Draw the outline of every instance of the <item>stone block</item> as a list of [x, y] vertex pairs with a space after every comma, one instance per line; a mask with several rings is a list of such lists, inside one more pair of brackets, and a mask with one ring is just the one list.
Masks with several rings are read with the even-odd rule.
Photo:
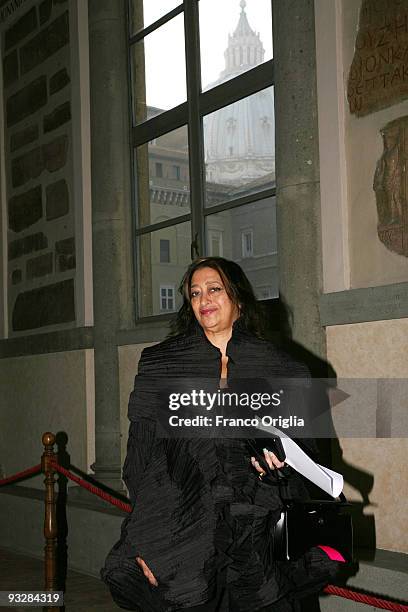
[[58, 272], [63, 272], [77, 268], [76, 267], [76, 259], [75, 255], [59, 255], [57, 259], [57, 264]]
[[12, 160], [12, 165], [11, 170], [13, 187], [18, 187], [25, 184], [29, 180], [36, 178], [46, 169], [51, 173], [62, 168], [66, 164], [68, 148], [68, 139], [65, 134], [44, 145], [36, 148], [21, 156]]
[[45, 168], [50, 172], [56, 171], [62, 168], [66, 164], [68, 148], [68, 137], [64, 135], [55, 139], [42, 147]]
[[23, 331], [31, 329], [37, 329], [49, 325], [66, 323], [75, 321], [75, 310], [74, 279], [69, 279], [64, 281], [20, 293], [15, 302], [12, 313], [12, 331]]
[[45, 116], [44, 115], [43, 126], [44, 134], [51, 131], [71, 120], [71, 109], [70, 102], [68, 101], [59, 106], [51, 113]]
[[28, 127], [22, 130], [11, 135], [10, 140], [10, 151], [13, 152], [26, 145], [38, 139], [39, 133], [39, 129], [37, 124], [33, 124]]
[[9, 127], [17, 123], [26, 117], [36, 112], [47, 103], [47, 80], [45, 76], [41, 76], [34, 80], [20, 90], [15, 94], [11, 96], [7, 99], [6, 106], [7, 126]]
[[75, 254], [75, 238], [73, 235], [72, 237], [58, 241], [55, 244], [55, 249], [57, 254], [63, 254], [68, 255]]
[[17, 50], [14, 50], [4, 58], [3, 65], [3, 74], [4, 84], [6, 88], [11, 84], [18, 79], [19, 74], [18, 67], [18, 57]]
[[27, 259], [26, 266], [26, 278], [29, 280], [35, 278], [44, 276], [53, 272], [53, 254], [50, 252], [28, 260]]
[[9, 243], [8, 248], [8, 259], [11, 260], [15, 259], [29, 253], [47, 248], [48, 246], [48, 241], [46, 235], [42, 232], [38, 232], [13, 241]]
[[15, 232], [19, 232], [37, 222], [42, 216], [42, 192], [41, 185], [39, 185], [34, 188], [29, 190], [26, 192], [12, 197], [9, 201], [8, 213], [10, 229]]
[[55, 53], [69, 42], [69, 18], [68, 11], [66, 11], [27, 43], [20, 49], [20, 59], [21, 73], [24, 74], [40, 64]]
[[17, 44], [36, 29], [38, 25], [37, 21], [36, 8], [34, 7], [27, 12], [5, 32], [5, 49], [6, 51]]
[[49, 85], [49, 89], [50, 95], [52, 95], [62, 89], [68, 84], [70, 83], [70, 78], [66, 68], [63, 68], [53, 75], [50, 79]]
[[11, 281], [13, 285], [19, 284], [22, 280], [22, 270], [20, 269], [16, 269], [12, 271], [11, 277]]
[[56, 242], [55, 247], [57, 263], [57, 267], [59, 272], [63, 272], [68, 270], [75, 269], [76, 265], [75, 246], [75, 237], [72, 237]]
[[43, 25], [50, 17], [52, 9], [52, 0], [44, 0], [39, 6], [39, 13], [40, 25]]
[[12, 160], [11, 168], [12, 184], [14, 188], [23, 185], [31, 179], [35, 179], [40, 175], [44, 168], [44, 163], [41, 146], [36, 148], [21, 156]]
[[47, 222], [65, 215], [69, 212], [69, 196], [67, 182], [63, 179], [47, 186], [46, 191], [46, 216]]

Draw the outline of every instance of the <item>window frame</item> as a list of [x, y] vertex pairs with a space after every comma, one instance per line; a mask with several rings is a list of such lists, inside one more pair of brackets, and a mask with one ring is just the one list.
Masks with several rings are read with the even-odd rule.
[[208, 253], [210, 256], [214, 256], [214, 253], [212, 251], [212, 242], [214, 238], [219, 240], [219, 256], [223, 257], [223, 250], [224, 252], [223, 243], [223, 231], [219, 229], [215, 228], [209, 228], [208, 231], [208, 242], [207, 249]]
[[[170, 239], [166, 238], [160, 238], [159, 241], [159, 263], [162, 264], [170, 264], [171, 262], [171, 243]], [[167, 252], [168, 258], [166, 261], [162, 260], [162, 243], [167, 243]]]
[[155, 176], [158, 178], [164, 178], [163, 169], [163, 163], [161, 162], [155, 162]]
[[[131, 188], [134, 246], [136, 321], [141, 322], [168, 316], [164, 314], [152, 315], [148, 317], [139, 315], [140, 276], [138, 263], [140, 259], [140, 237], [158, 230], [188, 222], [191, 223], [191, 239], [190, 248], [192, 260], [199, 256], [206, 255], [208, 250], [205, 237], [206, 218], [211, 215], [242, 206], [276, 195], [276, 184], [211, 206], [205, 206], [205, 170], [203, 117], [222, 108], [274, 85], [274, 57], [225, 82], [202, 92], [200, 56], [199, 0], [182, 0], [179, 5], [148, 26], [132, 33], [131, 29], [130, 8], [132, 0], [125, 0], [127, 8], [129, 101], [131, 174]], [[138, 124], [134, 123], [134, 107], [132, 99], [133, 86], [132, 79], [132, 46], [181, 13], [184, 13], [184, 27], [187, 101], [173, 108], [165, 111]], [[167, 220], [139, 227], [137, 216], [138, 206], [137, 163], [136, 154], [138, 146], [145, 145], [159, 137], [183, 126], [187, 126], [189, 154], [190, 212]], [[273, 16], [273, 0], [271, 1], [271, 31]]]
[[[241, 230], [241, 251], [243, 259], [254, 258], [254, 233], [253, 228], [247, 228]], [[249, 235], [250, 237], [251, 247], [250, 252], [247, 248], [246, 240]]]
[[[160, 311], [167, 315], [170, 313], [174, 313], [175, 311], [176, 299], [175, 285], [171, 284], [161, 284], [159, 285], [160, 307]], [[164, 309], [162, 307], [162, 290], [166, 290], [166, 294], [165, 298], [166, 302], [170, 299], [173, 300], [173, 308], [171, 309], [168, 308]], [[172, 294], [170, 297], [167, 293], [170, 289], [172, 293]]]

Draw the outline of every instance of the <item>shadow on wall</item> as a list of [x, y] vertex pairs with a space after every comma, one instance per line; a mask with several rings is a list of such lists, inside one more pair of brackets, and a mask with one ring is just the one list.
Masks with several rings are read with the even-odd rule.
[[[374, 558], [376, 546], [375, 519], [374, 514], [364, 514], [365, 508], [371, 505], [369, 495], [373, 488], [374, 482], [374, 475], [356, 466], [349, 463], [344, 459], [342, 449], [338, 439], [319, 438], [317, 442], [320, 459], [323, 465], [331, 466], [342, 474], [345, 481], [358, 491], [362, 498], [362, 502], [352, 502], [350, 510], [353, 519], [354, 533], [354, 543], [356, 560], [369, 560]], [[282, 299], [273, 304], [272, 309], [268, 308], [268, 316], [264, 318], [269, 322], [269, 327], [265, 332], [295, 358], [303, 362], [308, 366], [313, 378], [319, 378], [330, 379], [330, 388], [335, 387], [337, 375], [331, 365], [310, 352], [302, 346], [292, 340], [291, 328], [293, 321], [293, 314]], [[324, 400], [328, 408], [327, 413], [332, 424], [330, 408], [326, 387]]]

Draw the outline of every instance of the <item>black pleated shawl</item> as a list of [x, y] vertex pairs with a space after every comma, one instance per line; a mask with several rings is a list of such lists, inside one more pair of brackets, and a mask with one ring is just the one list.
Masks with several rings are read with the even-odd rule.
[[[282, 505], [277, 489], [261, 482], [250, 462], [251, 453], [245, 439], [166, 439], [157, 437], [156, 421], [159, 398], [156, 386], [159, 379], [193, 378], [219, 379], [221, 370], [221, 352], [208, 341], [198, 323], [193, 333], [171, 338], [143, 351], [134, 390], [130, 397], [128, 414], [130, 422], [127, 455], [123, 470], [123, 477], [129, 491], [134, 511], [124, 520], [121, 537], [108, 556], [102, 576], [110, 587], [114, 599], [121, 607], [145, 612], [182, 610], [204, 605], [202, 609], [241, 612], [256, 612], [274, 603], [273, 610], [291, 610], [291, 595], [317, 580], [303, 573], [299, 578], [299, 568], [276, 562], [273, 557], [270, 536], [271, 527], [279, 518]], [[309, 375], [307, 368], [273, 345], [250, 334], [239, 320], [234, 324], [232, 337], [227, 347], [228, 363], [228, 382], [245, 378], [257, 378], [261, 375], [272, 377], [305, 377]], [[150, 586], [135, 561], [136, 556], [142, 557], [158, 580], [158, 587]], [[292, 495], [308, 496], [301, 479], [294, 473], [290, 485]]]

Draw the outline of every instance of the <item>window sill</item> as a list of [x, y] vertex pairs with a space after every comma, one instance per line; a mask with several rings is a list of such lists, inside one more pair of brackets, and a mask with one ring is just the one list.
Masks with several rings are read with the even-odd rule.
[[175, 313], [143, 318], [137, 321], [134, 328], [127, 330], [122, 330], [117, 333], [117, 345], [119, 346], [144, 343], [159, 342], [165, 339], [170, 334], [170, 322], [174, 319]]

